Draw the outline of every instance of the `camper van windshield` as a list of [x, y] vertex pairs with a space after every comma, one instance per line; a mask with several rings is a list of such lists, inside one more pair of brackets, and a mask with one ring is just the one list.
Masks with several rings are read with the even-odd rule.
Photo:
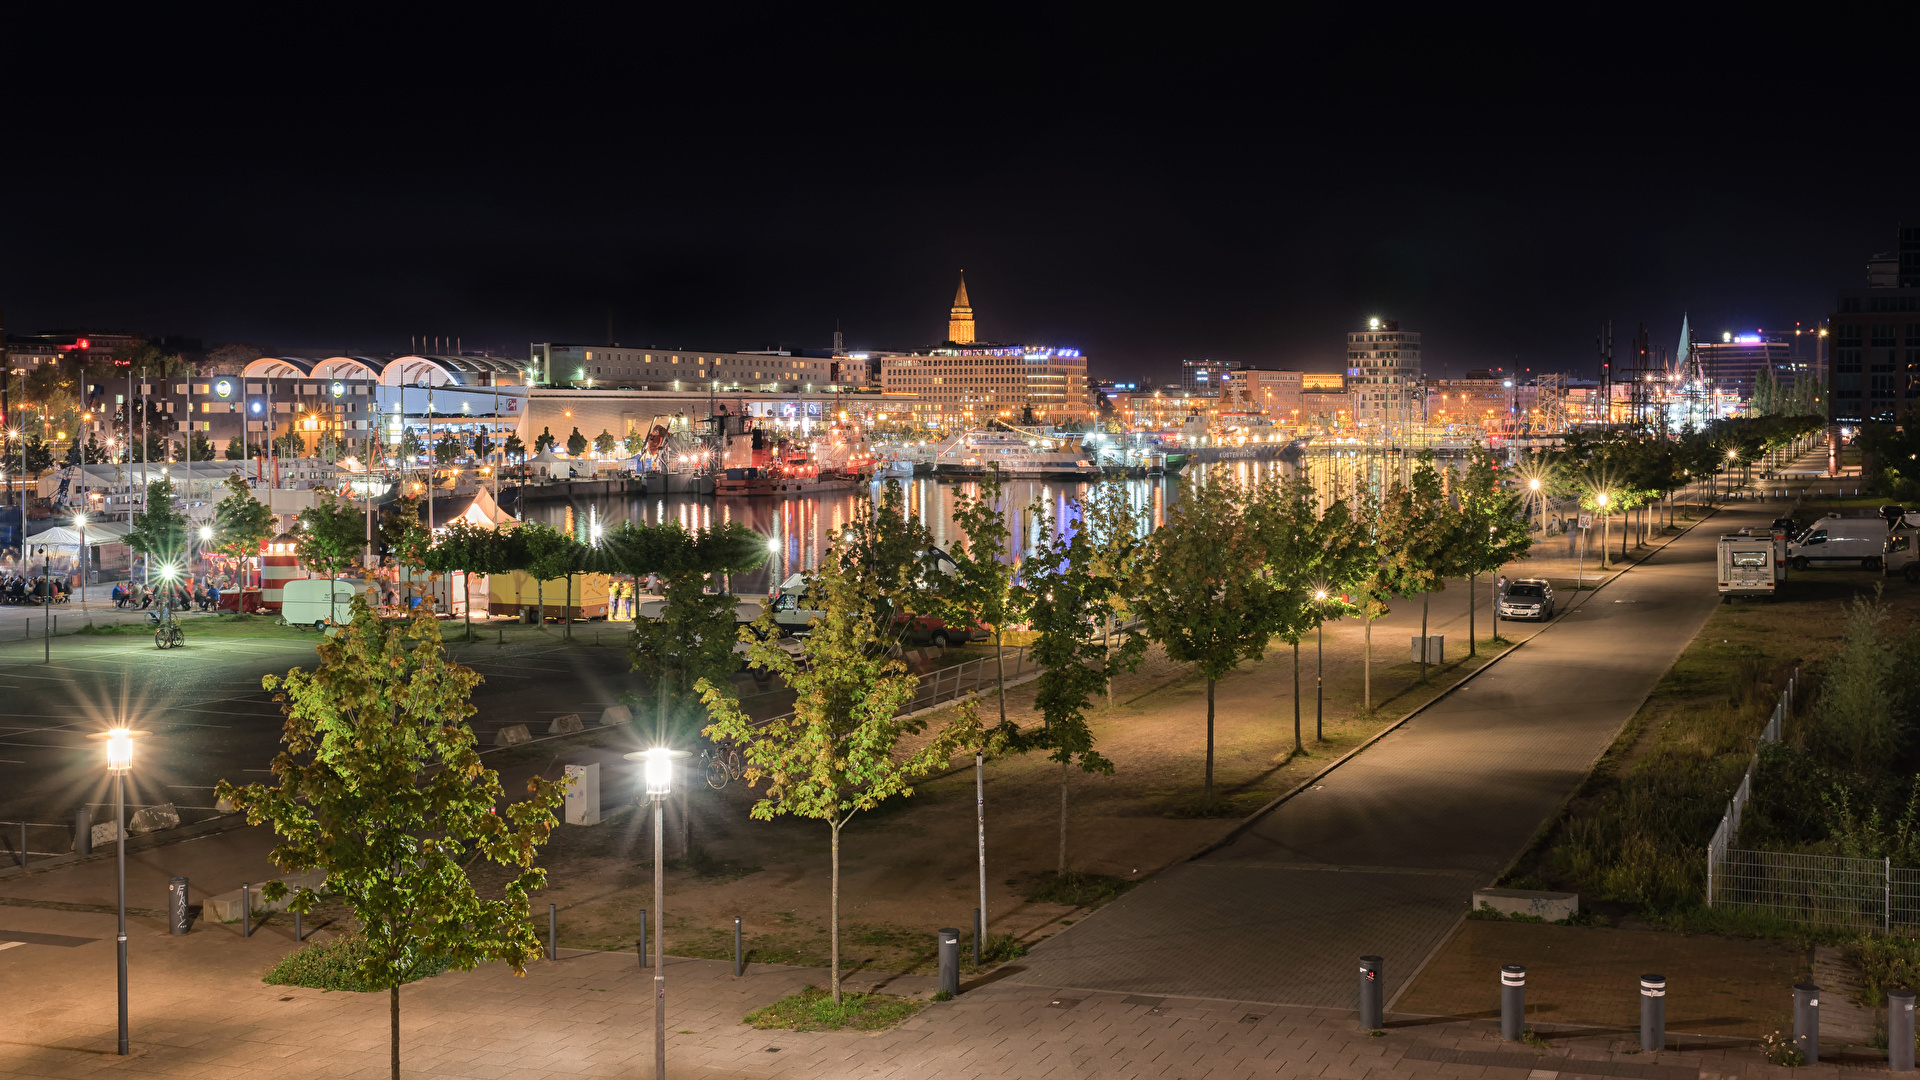
[[1737, 567], [1765, 567], [1767, 563], [1767, 551], [1735, 551], [1732, 556], [1732, 564]]

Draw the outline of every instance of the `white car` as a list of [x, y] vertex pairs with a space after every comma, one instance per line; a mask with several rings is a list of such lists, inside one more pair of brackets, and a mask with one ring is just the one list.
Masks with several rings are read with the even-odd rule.
[[1555, 596], [1551, 585], [1544, 579], [1518, 579], [1509, 583], [1499, 602], [1498, 616], [1503, 619], [1536, 619], [1543, 621], [1552, 619], [1555, 608]]

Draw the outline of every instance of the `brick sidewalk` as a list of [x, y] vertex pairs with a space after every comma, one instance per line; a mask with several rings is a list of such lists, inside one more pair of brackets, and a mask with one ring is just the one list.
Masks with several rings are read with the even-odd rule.
[[[1384, 1037], [1362, 1035], [1346, 1009], [1287, 1008], [1249, 1002], [1060, 991], [1002, 981], [970, 990], [952, 1003], [936, 1004], [898, 1029], [881, 1033], [756, 1031], [738, 1022], [745, 1012], [821, 978], [822, 970], [757, 965], [738, 981], [724, 962], [673, 959], [668, 966], [670, 1073], [712, 1078], [973, 1077], [1043, 1078], [1475, 1077], [1547, 1080], [1585, 1076], [1692, 1078], [1866, 1075], [1866, 1067], [1768, 1068], [1745, 1042], [1686, 1040], [1693, 1048], [1639, 1055], [1617, 1031], [1563, 1040], [1546, 1049], [1500, 1042], [1493, 1022], [1394, 1017]], [[8, 911], [3, 919], [14, 937], [64, 933], [69, 942], [25, 944], [0, 951], [0, 979], [11, 991], [10, 1023], [0, 1039], [0, 1076], [12, 1080], [109, 1076], [226, 1080], [385, 1077], [388, 1006], [384, 995], [335, 993], [265, 986], [257, 974], [293, 946], [284, 929], [270, 925], [247, 941], [230, 928], [202, 925], [185, 938], [168, 938], [156, 924], [136, 919], [132, 930], [132, 1058], [115, 1056], [112, 918], [63, 912]], [[509, 1080], [652, 1076], [650, 974], [628, 953], [570, 953], [517, 979], [499, 965], [413, 984], [402, 992], [403, 1064], [407, 1076]], [[898, 978], [884, 988], [907, 996], [931, 993], [928, 978]]]

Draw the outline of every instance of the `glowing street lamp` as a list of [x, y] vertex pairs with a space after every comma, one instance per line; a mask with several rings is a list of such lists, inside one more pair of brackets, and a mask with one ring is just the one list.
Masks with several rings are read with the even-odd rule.
[[654, 859], [653, 863], [654, 903], [656, 922], [654, 961], [655, 1039], [655, 1080], [665, 1080], [665, 986], [663, 966], [664, 950], [664, 891], [662, 871], [664, 859], [663, 803], [671, 793], [675, 760], [689, 756], [688, 752], [657, 747], [624, 755], [627, 760], [642, 762], [645, 791], [653, 806]]
[[146, 736], [149, 732], [121, 727], [90, 735], [89, 739], [106, 741], [109, 772], [115, 781], [115, 832], [118, 842], [117, 864], [118, 884], [118, 929], [117, 942], [118, 976], [118, 1055], [126, 1056], [130, 1053], [128, 1015], [128, 983], [125, 856], [126, 852], [125, 778], [132, 766], [134, 740]]
[[1594, 497], [1596, 506], [1601, 510], [1603, 522], [1602, 561], [1601, 567], [1603, 571], [1610, 568], [1608, 549], [1610, 521], [1610, 513], [1608, 509], [1610, 497], [1606, 491], [1600, 491]]

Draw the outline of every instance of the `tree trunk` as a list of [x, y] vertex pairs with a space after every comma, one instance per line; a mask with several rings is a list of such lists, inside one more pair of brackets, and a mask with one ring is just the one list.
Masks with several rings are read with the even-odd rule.
[[565, 576], [566, 585], [564, 595], [563, 618], [565, 625], [565, 638], [570, 641], [571, 637], [572, 616], [571, 607], [571, 572]]
[[1004, 681], [1004, 667], [1002, 643], [1002, 630], [996, 625], [995, 630], [996, 671], [997, 694], [999, 701], [999, 711], [1000, 721], [1003, 726], [1007, 723], [1006, 705]]
[[392, 1080], [400, 1080], [400, 986], [396, 983], [390, 990], [390, 1055]]
[[837, 1007], [841, 1003], [840, 929], [838, 919], [840, 863], [840, 838], [841, 822], [834, 820], [830, 822], [831, 836], [831, 890], [830, 911], [831, 933], [831, 979], [833, 1000]]
[[544, 581], [540, 579], [536, 579], [536, 591], [538, 610], [538, 624], [544, 630], [545, 613], [544, 602]]
[[1207, 739], [1205, 769], [1205, 787], [1204, 804], [1209, 810], [1212, 806], [1213, 798], [1214, 749], [1214, 696], [1215, 680], [1210, 675], [1207, 679]]
[[1068, 873], [1068, 806], [1069, 762], [1061, 761], [1060, 799], [1060, 826], [1057, 876], [1064, 881]]
[[[1477, 635], [1475, 619], [1476, 601], [1477, 575], [1470, 572], [1468, 576], [1469, 584], [1469, 657], [1477, 656]], [[1498, 614], [1497, 606], [1493, 613], [1497, 632], [1497, 624]]]
[[463, 572], [462, 578], [465, 597], [465, 639], [471, 641], [474, 637], [471, 626], [472, 603], [471, 588], [472, 575], [471, 571]]
[[1113, 693], [1113, 681], [1111, 665], [1111, 636], [1114, 620], [1113, 613], [1109, 610], [1106, 614], [1103, 630], [1103, 649], [1108, 667], [1106, 682], [1107, 705], [1110, 710], [1114, 706]]
[[1301, 737], [1301, 695], [1299, 661], [1299, 643], [1296, 639], [1292, 642], [1293, 662], [1294, 729], [1295, 741], [1295, 753], [1303, 752]]

